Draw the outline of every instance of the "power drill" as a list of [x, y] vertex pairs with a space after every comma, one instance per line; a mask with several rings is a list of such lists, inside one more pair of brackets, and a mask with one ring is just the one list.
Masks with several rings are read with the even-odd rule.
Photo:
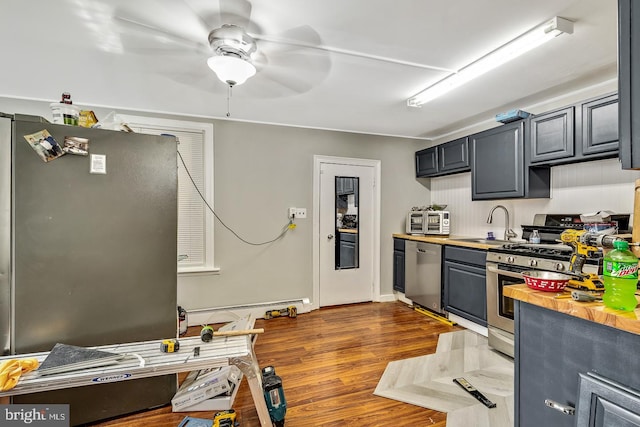
[[225, 411], [215, 412], [213, 419], [213, 427], [234, 427], [238, 425], [236, 422], [236, 413], [234, 409], [230, 409]]
[[274, 427], [284, 427], [284, 422], [286, 411], [286, 400], [284, 394], [281, 378], [276, 374], [273, 366], [268, 366], [262, 369], [262, 381], [263, 391], [269, 414]]
[[581, 278], [569, 280], [567, 286], [591, 291], [600, 291], [604, 290], [604, 284], [597, 274], [592, 273], [588, 274], [581, 271], [587, 258], [596, 257], [601, 257], [601, 252], [600, 248], [612, 248], [614, 242], [622, 239], [615, 236], [602, 234], [590, 233], [585, 230], [568, 229], [563, 231], [560, 237], [562, 242], [569, 245], [573, 248], [573, 253], [570, 260], [570, 273]]
[[296, 318], [297, 316], [297, 310], [296, 306], [293, 306], [293, 305], [286, 308], [278, 310], [270, 310], [266, 311], [265, 315], [265, 319], [269, 319], [277, 317], [285, 317]]

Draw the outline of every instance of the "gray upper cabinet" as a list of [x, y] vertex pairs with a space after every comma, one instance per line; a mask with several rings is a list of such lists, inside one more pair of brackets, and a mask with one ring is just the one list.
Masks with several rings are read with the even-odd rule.
[[430, 147], [416, 152], [415, 158], [416, 166], [416, 177], [427, 177], [431, 176], [436, 175], [438, 170], [437, 151], [436, 147]]
[[546, 162], [556, 160], [571, 159], [574, 155], [574, 106], [568, 107], [538, 115], [530, 119], [530, 132], [531, 164], [535, 163]]
[[637, 0], [619, 0], [618, 27], [619, 36], [618, 55], [619, 114], [620, 158], [623, 169], [640, 169], [640, 120], [638, 120], [640, 107], [640, 6]]
[[585, 102], [581, 104], [581, 112], [580, 116], [581, 128], [578, 130], [577, 141], [581, 142], [582, 154], [583, 160], [588, 160], [593, 157], [603, 158], [608, 154], [612, 157], [618, 156], [619, 140], [619, 106], [617, 93]]
[[529, 121], [528, 145], [530, 149], [530, 164], [537, 166], [548, 166], [589, 161], [617, 156], [619, 147], [618, 128], [618, 95], [614, 93], [587, 100], [570, 106], [533, 116]]
[[471, 161], [472, 200], [487, 200], [513, 198], [548, 198], [550, 194], [550, 169], [546, 167], [541, 168], [527, 167], [528, 157], [525, 153], [525, 143], [524, 136], [526, 120], [519, 120], [499, 127], [475, 134], [469, 137]]
[[350, 177], [339, 177], [336, 182], [336, 195], [349, 195], [355, 193], [355, 179]]
[[468, 137], [458, 139], [437, 146], [438, 168], [439, 172], [443, 174], [462, 172], [470, 171], [468, 148]]
[[464, 137], [416, 152], [416, 177], [428, 177], [441, 176], [456, 173], [467, 172], [470, 170], [469, 159], [468, 138]]

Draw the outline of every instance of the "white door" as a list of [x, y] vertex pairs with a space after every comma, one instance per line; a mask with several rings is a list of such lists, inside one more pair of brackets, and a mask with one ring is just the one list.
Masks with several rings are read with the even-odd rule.
[[375, 167], [349, 164], [320, 163], [319, 223], [319, 306], [327, 306], [369, 301], [373, 301], [374, 271], [374, 183]]

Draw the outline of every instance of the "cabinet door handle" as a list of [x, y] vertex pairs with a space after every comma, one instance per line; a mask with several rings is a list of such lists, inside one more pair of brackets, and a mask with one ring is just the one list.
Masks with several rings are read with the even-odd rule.
[[545, 405], [551, 408], [561, 412], [567, 415], [575, 415], [575, 408], [571, 406], [563, 405], [559, 404], [559, 403], [549, 399], [545, 399]]

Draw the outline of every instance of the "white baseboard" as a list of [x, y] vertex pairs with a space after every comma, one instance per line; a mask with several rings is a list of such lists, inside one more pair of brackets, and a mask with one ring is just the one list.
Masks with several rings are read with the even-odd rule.
[[397, 300], [396, 295], [392, 293], [393, 294], [386, 294], [380, 295], [379, 300], [379, 302], [393, 302]]
[[488, 336], [488, 328], [477, 324], [469, 320], [456, 315], [449, 312], [448, 316], [449, 320], [456, 322], [459, 325], [475, 332], [486, 337]]
[[231, 322], [250, 314], [255, 318], [264, 318], [266, 310], [280, 310], [292, 305], [296, 307], [298, 313], [306, 313], [310, 312], [312, 306], [308, 298], [301, 299], [250, 304], [239, 306], [230, 306], [201, 309], [187, 310], [188, 320], [188, 326], [198, 326], [211, 324]]
[[405, 294], [401, 292], [396, 292], [397, 300], [402, 302], [410, 306], [413, 306], [413, 303], [410, 299], [406, 298]]

